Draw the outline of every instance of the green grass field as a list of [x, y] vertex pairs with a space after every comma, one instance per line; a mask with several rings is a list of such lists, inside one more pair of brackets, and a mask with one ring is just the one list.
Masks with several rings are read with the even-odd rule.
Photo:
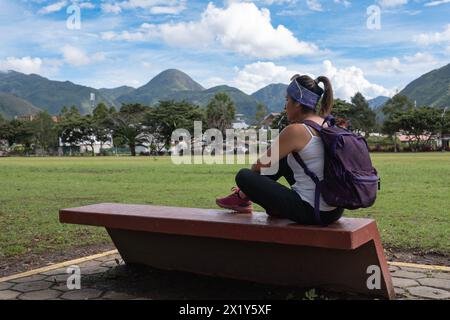
[[[209, 208], [215, 208], [214, 200], [216, 196], [227, 194], [233, 185], [235, 172], [243, 165], [173, 165], [168, 157], [157, 158], [147, 157], [99, 157], [95, 158], [0, 158], [0, 256], [12, 257], [30, 253], [41, 253], [83, 245], [103, 243], [110, 240], [102, 228], [63, 225], [58, 222], [58, 209], [105, 202], [135, 203]], [[420, 153], [416, 154], [373, 154], [372, 158], [382, 180], [382, 187], [375, 205], [368, 209], [356, 211], [346, 211], [345, 216], [376, 218], [384, 243], [388, 248], [450, 254], [450, 153]]]

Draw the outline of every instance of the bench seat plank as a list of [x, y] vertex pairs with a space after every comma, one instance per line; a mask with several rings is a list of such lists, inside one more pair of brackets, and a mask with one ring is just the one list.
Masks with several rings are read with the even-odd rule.
[[271, 218], [264, 213], [242, 214], [236, 215], [223, 210], [155, 206], [151, 205], [142, 205], [103, 203], [76, 208], [64, 209], [60, 211], [60, 222], [67, 223], [89, 225], [129, 230], [165, 233], [253, 241], [298, 245], [306, 245], [316, 247], [343, 249], [354, 249], [373, 239], [367, 231], [367, 227], [375, 222], [370, 219], [364, 219], [342, 218], [336, 223], [325, 228], [314, 226], [303, 226], [286, 219]]

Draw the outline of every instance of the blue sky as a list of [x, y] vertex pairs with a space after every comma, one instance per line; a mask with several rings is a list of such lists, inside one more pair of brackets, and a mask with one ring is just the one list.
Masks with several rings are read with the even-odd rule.
[[[226, 84], [237, 87], [249, 94], [270, 83], [281, 82], [286, 83], [294, 73], [328, 76], [332, 80], [337, 96], [346, 99], [358, 91], [370, 98], [380, 95], [391, 95], [422, 74], [450, 63], [450, 0], [377, 0], [367, 1], [345, 0], [263, 0], [255, 1], [122, 0], [85, 1], [57, 0], [0, 0], [0, 70], [15, 70], [27, 73], [37, 73], [55, 80], [66, 80], [98, 88], [125, 85], [140, 86], [165, 69], [176, 68], [186, 72], [205, 87]], [[80, 28], [74, 25], [74, 14], [71, 8], [80, 8]], [[380, 18], [379, 28], [375, 28], [378, 14]]]

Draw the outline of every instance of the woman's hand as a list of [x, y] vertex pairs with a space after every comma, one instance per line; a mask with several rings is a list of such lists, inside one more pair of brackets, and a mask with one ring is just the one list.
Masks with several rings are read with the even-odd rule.
[[[298, 150], [303, 148], [306, 143], [310, 138], [304, 126], [298, 124], [294, 124], [286, 127], [276, 138], [273, 142], [271, 147], [267, 150], [266, 154], [262, 155], [257, 161], [256, 163], [252, 165], [251, 170], [257, 172], [261, 172], [261, 168], [266, 167], [270, 167], [274, 163], [285, 157], [290, 153]], [[273, 150], [278, 151], [272, 156]]]

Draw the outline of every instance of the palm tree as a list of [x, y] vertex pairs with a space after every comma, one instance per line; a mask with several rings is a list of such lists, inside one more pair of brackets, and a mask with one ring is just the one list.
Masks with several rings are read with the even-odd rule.
[[146, 142], [148, 142], [148, 138], [147, 134], [148, 129], [142, 124], [148, 107], [137, 105], [124, 105], [119, 112], [115, 113], [112, 117], [114, 136], [120, 137], [122, 141], [130, 147], [131, 155], [136, 157], [136, 146], [142, 146]]
[[230, 97], [226, 93], [218, 92], [214, 97], [207, 106], [206, 113], [206, 118], [207, 124], [209, 128], [215, 128], [221, 131], [225, 136], [225, 131], [227, 128], [231, 128], [231, 124], [235, 117], [235, 113], [236, 109], [234, 104]]

